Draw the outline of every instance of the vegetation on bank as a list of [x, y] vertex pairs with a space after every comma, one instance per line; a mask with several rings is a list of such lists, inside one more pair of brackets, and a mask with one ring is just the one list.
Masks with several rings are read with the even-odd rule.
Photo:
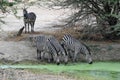
[[[73, 24], [78, 24], [76, 25], [83, 28], [83, 29], [81, 33], [78, 34], [83, 34], [83, 39], [110, 39], [114, 40], [115, 39], [119, 39], [120, 35], [120, 26], [119, 22], [120, 14], [119, 16], [120, 1], [118, 0], [100, 0], [102, 1], [96, 0], [70, 0], [72, 1], [66, 0], [51, 0], [53, 1], [45, 0], [41, 0], [36, 2], [32, 1], [34, 2], [25, 1], [15, 0], [15, 3], [6, 2], [5, 0], [1, 0], [0, 3], [0, 9], [3, 13], [10, 12], [10, 7], [11, 9], [11, 13], [12, 11], [17, 18], [17, 10], [20, 8], [17, 8], [17, 5], [22, 3], [23, 5], [24, 3], [24, 7], [35, 5], [37, 6], [41, 6], [45, 7], [47, 4], [49, 9], [50, 7], [52, 10], [55, 6], [59, 6], [61, 9], [63, 6], [63, 9], [68, 8], [73, 10], [74, 12], [70, 17], [65, 20], [62, 20], [68, 23], [68, 27], [69, 27]], [[0, 17], [0, 22], [5, 22], [1, 19]], [[45, 4], [42, 3], [45, 2]], [[65, 27], [67, 27], [66, 25]]]
[[77, 80], [118, 80], [120, 77], [119, 78], [120, 72], [120, 66], [119, 62], [95, 62], [92, 64], [91, 65], [86, 63], [80, 62], [82, 63], [78, 62], [80, 63], [69, 63], [66, 65], [62, 64], [58, 66], [59, 65], [54, 64], [42, 63], [31, 61], [33, 62], [29, 61], [27, 61], [23, 62], [16, 63], [13, 65], [1, 65], [0, 67], [3, 68], [11, 68], [20, 69], [24, 69], [36, 74], [42, 73], [43, 74], [61, 75], [64, 76], [71, 78], [70, 77]]

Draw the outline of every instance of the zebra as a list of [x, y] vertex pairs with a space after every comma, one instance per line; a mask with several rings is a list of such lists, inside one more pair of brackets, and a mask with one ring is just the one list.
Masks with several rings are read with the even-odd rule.
[[54, 36], [53, 36], [49, 38], [49, 40], [51, 43], [55, 48], [59, 56], [61, 56], [61, 58], [64, 62], [66, 65], [68, 61], [68, 56], [64, 49], [59, 42]]
[[44, 50], [44, 46], [46, 45], [46, 40], [47, 40], [45, 36], [37, 36], [33, 38], [35, 41], [33, 41], [36, 46], [37, 50], [37, 59], [41, 59], [41, 54]]
[[25, 29], [25, 33], [27, 33], [28, 32], [29, 34], [29, 24], [31, 27], [31, 32], [34, 32], [34, 26], [36, 19], [36, 14], [32, 12], [30, 12], [28, 13], [26, 9], [24, 7], [23, 11], [24, 23]]
[[[38, 59], [42, 59], [43, 61], [45, 53], [48, 53], [48, 62], [52, 62], [50, 61], [52, 60], [56, 62], [58, 66], [60, 64], [60, 60], [58, 59], [60, 59], [58, 54], [55, 48], [51, 43], [49, 40], [49, 38], [47, 38], [44, 36], [38, 36], [36, 41], [37, 53], [37, 57]], [[51, 59], [50, 58], [51, 56]]]
[[[67, 35], [67, 34], [63, 36], [61, 43], [61, 45], [63, 45], [67, 52], [67, 54], [69, 54], [72, 58], [73, 62], [77, 60], [76, 59], [79, 53], [81, 53], [85, 55], [86, 57], [87, 62], [90, 64], [92, 64], [92, 61], [90, 49], [84, 44], [78, 40], [74, 38], [70, 35]], [[71, 51], [73, 54], [74, 55], [71, 55]]]

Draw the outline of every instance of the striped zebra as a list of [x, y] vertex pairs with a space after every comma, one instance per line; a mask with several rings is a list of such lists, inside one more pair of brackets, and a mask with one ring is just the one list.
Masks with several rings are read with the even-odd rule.
[[[79, 54], [80, 53], [84, 54], [86, 57], [87, 62], [90, 64], [92, 64], [92, 60], [90, 50], [86, 45], [82, 43], [78, 40], [74, 38], [70, 35], [64, 35], [61, 42], [61, 45], [63, 45], [69, 55], [70, 56], [71, 56], [73, 61], [76, 61], [77, 57]], [[73, 56], [72, 54], [73, 52]], [[72, 53], [71, 54], [71, 52], [72, 52]]]
[[55, 48], [59, 56], [61, 56], [61, 59], [60, 57], [61, 61], [63, 61], [66, 65], [68, 61], [68, 56], [64, 49], [59, 42], [54, 36], [53, 36], [49, 38], [49, 40], [51, 43]]
[[[24, 7], [23, 11], [24, 23], [25, 29], [25, 33], [27, 33], [28, 32], [29, 34], [29, 29], [31, 25], [31, 32], [34, 32], [34, 26], [36, 19], [36, 14], [33, 12], [29, 12], [28, 14], [28, 12]], [[29, 25], [30, 25], [30, 26], [29, 27]]]
[[38, 36], [36, 39], [37, 55], [37, 58], [40, 59], [44, 60], [42, 59], [44, 59], [44, 56], [47, 52], [48, 56], [48, 62], [51, 62], [51, 60], [55, 61], [57, 64], [58, 66], [60, 63], [59, 56], [57, 52], [55, 47], [53, 46], [49, 40], [49, 39], [48, 35], [47, 37], [43, 36]]
[[45, 36], [37, 36], [33, 38], [34, 45], [36, 45], [37, 51], [37, 59], [41, 59], [41, 56], [43, 55], [41, 55], [44, 50], [44, 48], [46, 44], [46, 42], [47, 40]]

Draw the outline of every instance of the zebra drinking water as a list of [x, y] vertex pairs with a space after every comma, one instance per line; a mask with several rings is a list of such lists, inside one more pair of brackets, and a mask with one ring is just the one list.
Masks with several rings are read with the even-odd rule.
[[37, 59], [41, 59], [41, 54], [44, 50], [44, 48], [46, 44], [46, 40], [47, 40], [45, 36], [37, 36], [35, 37], [34, 38], [35, 42], [33, 43], [37, 43], [34, 45], [36, 45], [37, 51]]
[[59, 55], [60, 57], [61, 55], [61, 60], [63, 60], [66, 65], [68, 61], [68, 56], [64, 49], [59, 42], [54, 36], [53, 36], [49, 38], [49, 40], [53, 46], [54, 46], [56, 50]]
[[[56, 62], [58, 66], [60, 63], [60, 59], [59, 61], [60, 57], [59, 59], [59, 54], [58, 54], [56, 49], [53, 45], [53, 43], [52, 45], [48, 37], [47, 38], [44, 36], [39, 36], [35, 39], [37, 39], [36, 42], [37, 51], [37, 55], [38, 59], [42, 59], [43, 61], [45, 53], [48, 53], [48, 62], [50, 62], [52, 60]], [[51, 58], [53, 59], [50, 59]]]
[[[81, 53], [85, 55], [86, 56], [86, 60], [87, 60], [89, 64], [92, 64], [92, 60], [90, 51], [88, 47], [84, 44], [79, 41], [71, 36], [72, 35], [64, 35], [62, 39], [61, 43], [64, 47], [69, 55], [71, 56], [73, 61], [76, 61], [78, 54]], [[73, 55], [70, 55], [72, 54], [68, 52], [73, 52]]]
[[28, 32], [29, 32], [29, 24], [31, 27], [31, 32], [34, 32], [34, 26], [36, 19], [36, 14], [32, 12], [28, 13], [26, 9], [24, 7], [23, 11], [24, 23], [25, 29], [25, 33]]

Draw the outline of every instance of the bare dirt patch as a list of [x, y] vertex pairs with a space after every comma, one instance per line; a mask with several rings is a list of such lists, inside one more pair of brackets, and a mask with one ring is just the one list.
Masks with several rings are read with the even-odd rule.
[[[44, 31], [32, 33], [26, 34], [23, 33], [21, 36], [13, 36], [17, 33], [14, 32], [10, 33], [4, 33], [6, 34], [2, 33], [0, 36], [1, 36], [0, 38], [1, 42], [0, 40], [0, 45], [3, 45], [1, 46], [0, 47], [0, 52], [5, 54], [3, 55], [2, 56], [1, 54], [0, 59], [4, 59], [2, 58], [9, 60], [17, 61], [28, 60], [35, 60], [36, 62], [36, 57], [37, 57], [36, 53], [36, 48], [32, 46], [31, 41], [30, 43], [29, 38], [30, 36], [39, 35], [51, 35], [55, 36], [58, 40], [62, 40], [60, 39], [62, 38], [64, 34], [70, 34], [76, 38], [80, 39], [81, 34], [73, 28], [68, 28], [61, 30], [57, 30], [53, 32], [44, 32]], [[119, 50], [120, 52], [120, 46], [119, 41], [114, 42], [110, 41], [83, 41], [86, 45], [90, 47], [92, 55], [93, 60], [102, 61], [116, 61], [120, 60], [120, 55]], [[85, 61], [84, 56], [81, 56], [80, 58]]]

